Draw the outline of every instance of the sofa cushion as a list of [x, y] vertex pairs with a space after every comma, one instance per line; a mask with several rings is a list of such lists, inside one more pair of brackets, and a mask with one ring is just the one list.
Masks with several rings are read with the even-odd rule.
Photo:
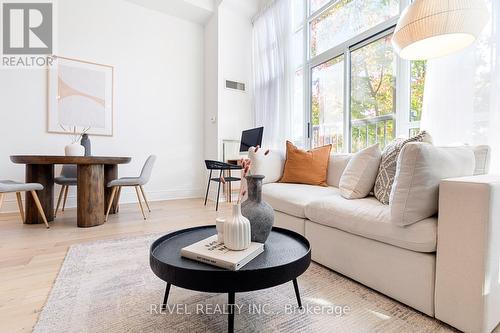
[[407, 227], [401, 227], [391, 223], [391, 218], [390, 207], [381, 203], [375, 197], [369, 197], [362, 199], [352, 200], [348, 200], [338, 195], [333, 195], [310, 202], [305, 209], [305, 214], [308, 219], [316, 223], [335, 228], [357, 235], [414, 251], [423, 252], [433, 252], [436, 250], [437, 226], [437, 218], [429, 218]]
[[473, 150], [468, 147], [436, 147], [432, 145], [423, 143], [409, 143], [402, 149], [398, 160], [396, 175], [390, 197], [391, 219], [393, 223], [402, 226], [414, 223], [438, 213], [438, 199], [439, 185], [442, 179], [473, 175], [475, 167], [475, 156]]
[[325, 187], [301, 184], [273, 183], [263, 185], [262, 191], [263, 195], [263, 199], [271, 205], [273, 209], [296, 217], [305, 218], [305, 212], [304, 212], [306, 205], [312, 201], [331, 195], [339, 195], [339, 189], [332, 187]]
[[341, 194], [345, 199], [360, 199], [366, 197], [373, 188], [380, 164], [381, 153], [378, 143], [361, 150], [354, 155], [349, 162], [341, 178], [339, 186]]

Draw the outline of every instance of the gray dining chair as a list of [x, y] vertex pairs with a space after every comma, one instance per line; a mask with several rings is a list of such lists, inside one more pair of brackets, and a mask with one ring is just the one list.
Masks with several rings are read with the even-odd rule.
[[62, 187], [61, 188], [58, 199], [54, 216], [56, 216], [60, 206], [62, 198], [63, 199], [62, 208], [64, 212], [67, 199], [69, 186], [77, 186], [77, 165], [63, 165], [60, 176], [54, 178], [54, 182]]
[[144, 191], [143, 186], [149, 182], [154, 164], [156, 160], [156, 156], [151, 154], [146, 161], [142, 169], [141, 173], [139, 177], [123, 177], [112, 181], [107, 184], [108, 187], [112, 188], [112, 193], [108, 205], [105, 218], [106, 222], [112, 205], [114, 201], [115, 195], [117, 195], [117, 200], [119, 200], [120, 193], [122, 187], [134, 187], [137, 195], [138, 201], [144, 220], [146, 220], [146, 217], [142, 203], [141, 196], [141, 192], [149, 213], [151, 210]]
[[43, 185], [36, 183], [25, 183], [17, 182], [10, 180], [0, 180], [0, 208], [1, 208], [4, 198], [7, 193], [16, 193], [18, 206], [23, 224], [25, 221], [25, 217], [21, 195], [21, 192], [30, 192], [32, 196], [36, 206], [47, 228], [49, 227], [46, 217], [36, 191], [39, 190], [43, 190]]

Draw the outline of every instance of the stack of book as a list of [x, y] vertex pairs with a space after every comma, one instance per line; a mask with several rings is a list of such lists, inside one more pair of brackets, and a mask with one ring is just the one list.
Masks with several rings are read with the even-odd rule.
[[252, 242], [247, 249], [239, 251], [233, 251], [228, 249], [221, 243], [217, 242], [217, 235], [215, 235], [188, 246], [181, 249], [181, 256], [187, 258], [222, 268], [235, 271], [244, 266], [264, 251], [264, 244], [260, 243]]

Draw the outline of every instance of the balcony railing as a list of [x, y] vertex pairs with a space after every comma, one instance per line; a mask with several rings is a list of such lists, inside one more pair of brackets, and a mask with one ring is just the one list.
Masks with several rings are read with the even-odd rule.
[[312, 143], [313, 147], [317, 147], [325, 145], [332, 144], [334, 152], [343, 152], [343, 132], [337, 124], [323, 124], [321, 125], [313, 125], [312, 130]]
[[[394, 139], [395, 125], [394, 115], [384, 115], [367, 119], [351, 120], [350, 136], [351, 134], [351, 151], [355, 152], [372, 144], [379, 143], [382, 149], [388, 143]], [[342, 152], [344, 147], [343, 129], [337, 124], [333, 123], [332, 124], [326, 123], [327, 124], [313, 125], [312, 132], [313, 146], [315, 147], [328, 144], [332, 144], [335, 152]]]

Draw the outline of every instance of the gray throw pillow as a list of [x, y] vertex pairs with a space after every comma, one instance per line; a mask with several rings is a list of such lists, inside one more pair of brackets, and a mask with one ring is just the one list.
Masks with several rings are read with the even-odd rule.
[[404, 145], [410, 142], [423, 142], [432, 143], [432, 137], [425, 131], [423, 131], [415, 136], [408, 139], [398, 139], [388, 144], [385, 148], [382, 153], [381, 161], [375, 183], [374, 192], [375, 197], [382, 203], [388, 205], [391, 191], [396, 172], [397, 162], [400, 152]]

